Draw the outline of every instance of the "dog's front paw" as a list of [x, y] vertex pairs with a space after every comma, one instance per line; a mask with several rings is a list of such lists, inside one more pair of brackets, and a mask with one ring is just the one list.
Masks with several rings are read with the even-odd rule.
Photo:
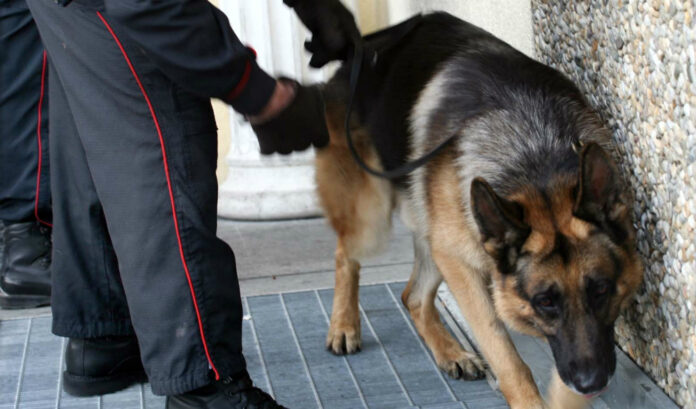
[[351, 354], [360, 351], [361, 345], [361, 336], [359, 322], [357, 325], [353, 324], [334, 324], [332, 323], [329, 329], [326, 341], [326, 348], [337, 355]]
[[438, 366], [450, 376], [455, 379], [473, 380], [485, 378], [485, 363], [476, 354], [463, 350], [450, 354], [452, 356], [439, 360], [438, 361]]

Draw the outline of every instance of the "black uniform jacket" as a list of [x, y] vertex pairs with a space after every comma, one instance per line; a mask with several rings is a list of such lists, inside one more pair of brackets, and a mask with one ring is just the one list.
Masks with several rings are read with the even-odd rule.
[[[275, 80], [261, 69], [255, 62], [255, 50], [242, 44], [233, 31], [224, 13], [205, 0], [75, 0], [75, 3], [88, 3], [93, 6], [97, 3], [106, 19], [118, 23], [120, 29], [136, 42], [162, 72], [179, 85], [197, 95], [222, 99], [230, 104], [239, 113], [251, 115], [256, 114], [266, 105], [274, 90]], [[54, 0], [60, 4], [68, 7], [72, 0]]]

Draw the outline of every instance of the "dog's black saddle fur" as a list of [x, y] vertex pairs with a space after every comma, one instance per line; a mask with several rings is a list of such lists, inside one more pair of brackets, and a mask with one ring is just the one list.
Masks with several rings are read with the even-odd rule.
[[[443, 64], [456, 57], [459, 64], [455, 73], [459, 87], [448, 94], [437, 110], [457, 111], [457, 119], [463, 127], [466, 120], [485, 110], [506, 108], [506, 91], [524, 92], [528, 89], [543, 89], [551, 93], [582, 100], [582, 96], [573, 83], [556, 71], [528, 57], [486, 31], [444, 12], [416, 16], [399, 24], [363, 37], [365, 51], [354, 103], [354, 114], [360, 123], [367, 128], [385, 169], [390, 170], [398, 167], [409, 159], [409, 118], [421, 92]], [[330, 84], [343, 90], [338, 93], [347, 96], [352, 60], [348, 59], [337, 72]], [[402, 185], [407, 181], [406, 177], [396, 180], [397, 185]], [[433, 135], [443, 139], [449, 135]], [[432, 114], [435, 119], [439, 116], [437, 111]]]

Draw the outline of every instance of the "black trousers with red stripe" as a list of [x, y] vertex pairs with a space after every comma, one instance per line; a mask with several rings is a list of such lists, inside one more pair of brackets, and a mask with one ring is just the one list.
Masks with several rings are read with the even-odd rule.
[[49, 225], [51, 219], [47, 140], [48, 134], [46, 109], [47, 99], [45, 92], [47, 78], [43, 47], [36, 27], [24, 0], [3, 0], [0, 6], [0, 220], [11, 222], [23, 222], [37, 219]]
[[215, 172], [217, 152], [216, 126], [209, 100], [190, 94], [164, 76], [133, 43], [98, 9], [77, 1], [64, 9], [47, 0], [28, 0], [50, 59], [50, 143], [54, 199], [53, 330], [56, 335], [81, 338], [136, 334], [142, 359], [155, 394], [178, 394], [205, 385], [215, 378], [235, 374], [245, 368], [241, 347], [241, 304], [233, 251], [216, 236], [217, 181]]

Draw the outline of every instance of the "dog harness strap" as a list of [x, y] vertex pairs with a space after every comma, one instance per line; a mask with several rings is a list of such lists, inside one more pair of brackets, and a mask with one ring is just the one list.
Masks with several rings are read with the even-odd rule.
[[[354, 54], [351, 68], [349, 84], [350, 92], [346, 112], [345, 125], [345, 129], [347, 144], [352, 155], [357, 164], [365, 171], [371, 175], [391, 180], [400, 178], [412, 172], [425, 164], [437, 155], [451, 142], [459, 136], [459, 132], [455, 132], [429, 152], [417, 159], [390, 170], [379, 171], [370, 167], [363, 161], [354, 145], [350, 129], [350, 122], [353, 104], [356, 93], [361, 69], [365, 52], [364, 47], [363, 39], [358, 37], [354, 41]], [[391, 43], [388, 48], [414, 29], [420, 21], [420, 15], [404, 23], [399, 38]], [[374, 56], [377, 55], [375, 51]]]

